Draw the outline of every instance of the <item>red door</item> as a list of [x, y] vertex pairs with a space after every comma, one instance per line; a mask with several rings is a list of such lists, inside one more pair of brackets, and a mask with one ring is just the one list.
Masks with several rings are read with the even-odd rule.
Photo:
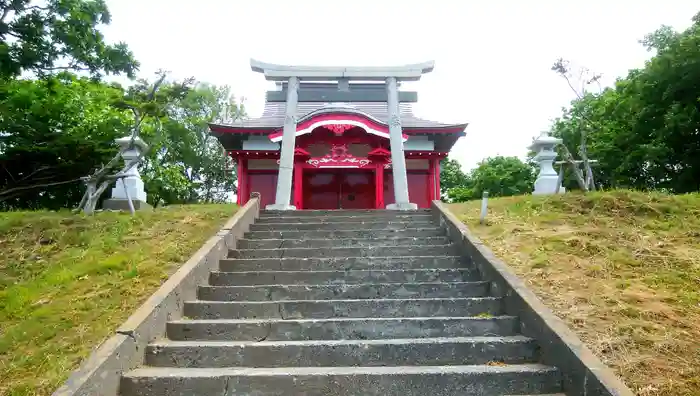
[[374, 172], [373, 171], [366, 171], [344, 172], [340, 173], [341, 179], [340, 204], [342, 209], [375, 209], [375, 195]]
[[305, 170], [303, 177], [303, 209], [374, 209], [375, 204], [374, 181], [374, 175], [372, 171], [354, 171], [335, 169], [331, 170]]
[[340, 196], [340, 179], [335, 171], [325, 171], [305, 171], [303, 174], [303, 205], [304, 209], [338, 209]]

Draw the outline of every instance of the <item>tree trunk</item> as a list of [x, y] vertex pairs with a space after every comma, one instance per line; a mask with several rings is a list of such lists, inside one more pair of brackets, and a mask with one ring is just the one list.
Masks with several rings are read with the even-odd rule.
[[565, 159], [570, 165], [578, 184], [582, 191], [587, 192], [589, 191], [585, 181], [581, 170], [578, 166], [569, 150], [565, 145], [560, 145], [564, 150]]

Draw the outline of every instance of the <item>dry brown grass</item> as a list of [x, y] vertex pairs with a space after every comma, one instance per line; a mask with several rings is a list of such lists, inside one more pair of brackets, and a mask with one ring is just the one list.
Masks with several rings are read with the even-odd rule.
[[552, 197], [512, 197], [489, 200], [488, 226], [478, 225], [479, 201], [450, 205], [450, 209], [523, 278], [543, 301], [575, 331], [595, 354], [611, 367], [639, 396], [700, 396], [700, 193], [678, 196], [620, 191], [584, 195], [574, 194]]
[[141, 212], [134, 217], [124, 213], [103, 212], [91, 217], [63, 212], [22, 212], [0, 213], [0, 396], [50, 395], [99, 343], [113, 334], [115, 329], [151, 294], [235, 212], [234, 205], [186, 205]]

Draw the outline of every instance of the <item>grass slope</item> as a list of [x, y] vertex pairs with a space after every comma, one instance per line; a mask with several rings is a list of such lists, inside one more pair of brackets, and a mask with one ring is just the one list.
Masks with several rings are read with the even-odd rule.
[[625, 191], [543, 197], [528, 196], [490, 199], [487, 225], [478, 225], [480, 201], [451, 205], [451, 209], [501, 258], [509, 264], [550, 308], [570, 325], [599, 358], [612, 367], [638, 395], [690, 396], [700, 394], [700, 194], [674, 196], [657, 193], [649, 194]]
[[50, 395], [98, 344], [105, 339], [181, 264], [221, 227], [236, 209], [231, 205], [189, 205], [139, 212], [135, 218], [123, 213], [103, 212], [90, 217], [62, 212], [30, 212], [0, 213], [0, 395]]

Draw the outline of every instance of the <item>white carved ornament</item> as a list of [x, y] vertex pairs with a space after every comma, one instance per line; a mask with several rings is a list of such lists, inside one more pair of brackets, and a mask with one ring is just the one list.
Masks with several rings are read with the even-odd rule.
[[371, 163], [370, 159], [356, 157], [349, 153], [346, 144], [338, 144], [332, 146], [330, 153], [322, 157], [309, 159], [307, 163], [315, 167], [323, 166], [328, 167], [336, 166], [341, 167], [346, 167], [351, 166], [361, 168]]

